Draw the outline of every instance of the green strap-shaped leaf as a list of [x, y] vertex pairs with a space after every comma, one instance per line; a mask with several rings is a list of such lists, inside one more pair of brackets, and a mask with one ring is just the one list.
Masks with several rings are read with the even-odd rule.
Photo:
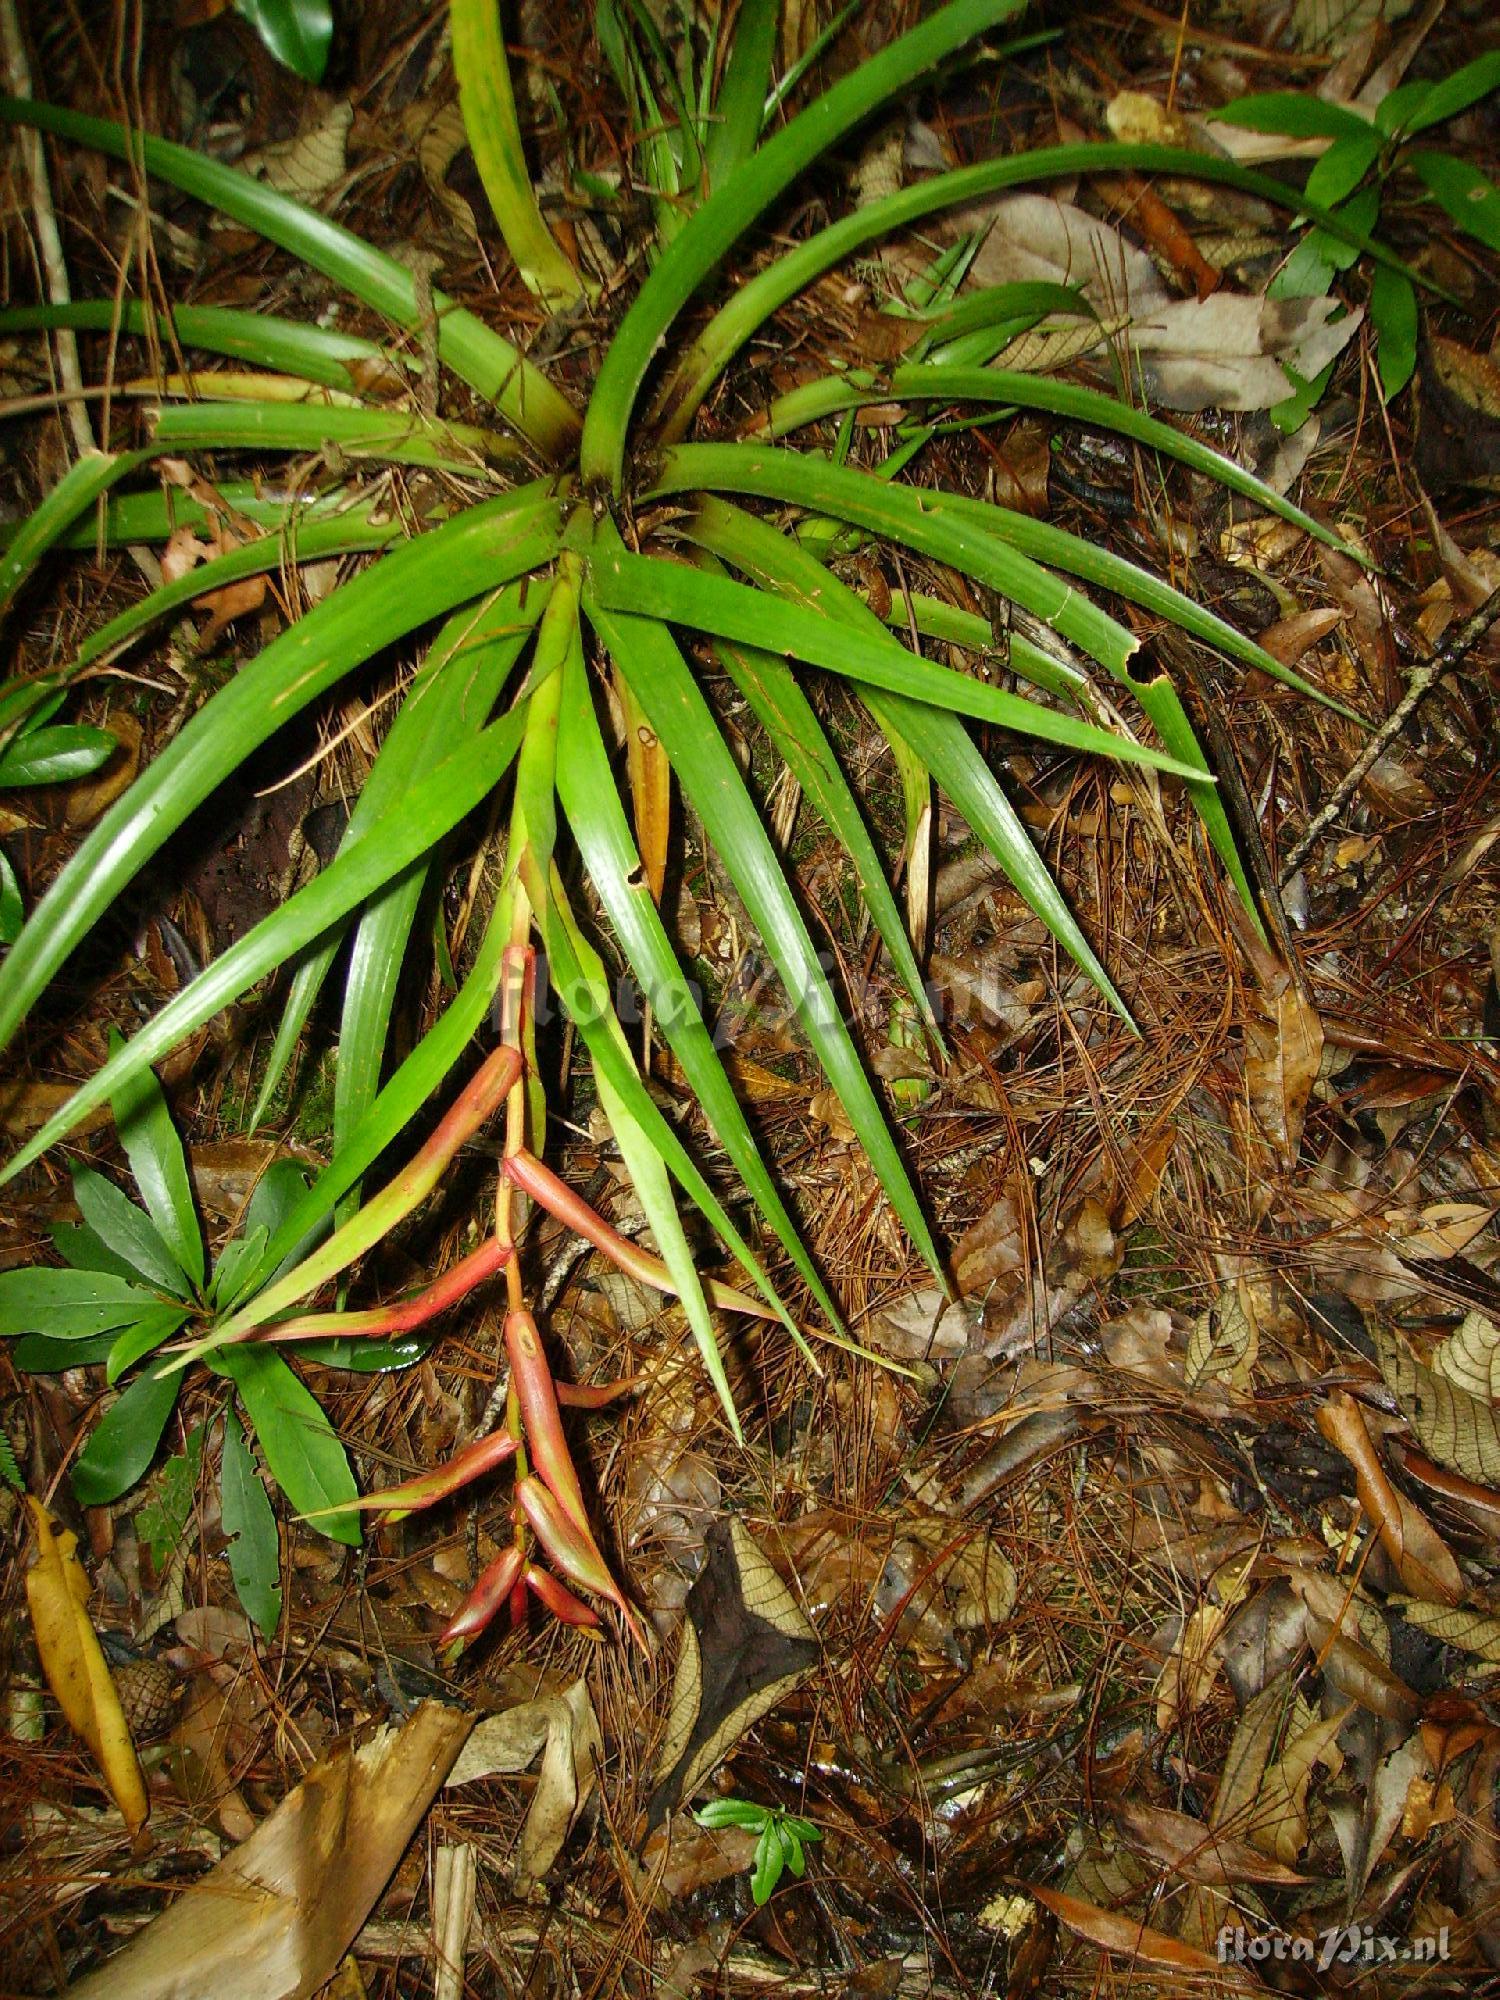
[[938, 497], [785, 448], [689, 444], [663, 455], [653, 493], [712, 492], [757, 496], [808, 509], [871, 529], [951, 565], [1014, 601], [1120, 677], [1138, 649], [1139, 640], [1080, 593], [1015, 550], [1003, 549], [992, 534], [975, 532], [968, 523], [931, 503]]
[[920, 1204], [827, 980], [780, 863], [711, 712], [666, 628], [656, 621], [608, 611], [585, 594], [585, 610], [663, 744], [681, 786], [728, 871], [777, 968], [800, 1021], [894, 1209], [929, 1267], [941, 1278], [940, 1260]]
[[0, 335], [60, 329], [109, 332], [115, 328], [133, 337], [153, 334], [164, 343], [174, 338], [183, 346], [242, 360], [347, 393], [360, 393], [362, 376], [351, 364], [363, 364], [364, 371], [387, 373], [406, 365], [376, 343], [351, 334], [237, 308], [185, 305], [161, 312], [141, 301], [102, 299], [0, 310]]
[[487, 503], [402, 547], [316, 606], [214, 696], [91, 831], [49, 890], [0, 969], [0, 1046], [4, 1046], [69, 953], [172, 832], [273, 731], [383, 646], [482, 591], [543, 564], [556, 547], [559, 523], [556, 503], [538, 487]]
[[204, 401], [158, 408], [150, 431], [154, 450], [174, 453], [193, 449], [314, 452], [336, 451], [350, 456], [431, 467], [473, 477], [498, 466], [517, 467], [524, 462], [518, 447], [509, 439], [474, 426], [451, 424], [412, 411], [339, 407], [304, 403]]
[[715, 576], [663, 559], [607, 550], [595, 558], [592, 574], [593, 597], [601, 608], [649, 615], [721, 637], [778, 651], [869, 685], [953, 713], [985, 721], [1073, 749], [1148, 765], [1181, 776], [1191, 775], [1174, 758], [1066, 714], [1047, 709], [1023, 697], [922, 659], [892, 638], [876, 619], [858, 638], [809, 609], [720, 576]]
[[[584, 674], [577, 667], [565, 674], [559, 726], [558, 785], [560, 798], [586, 869], [623, 950], [652, 1007], [654, 1021], [680, 1063], [719, 1143], [723, 1145], [751, 1196], [831, 1323], [839, 1325], [836, 1309], [803, 1246], [800, 1235], [767, 1169], [645, 882], [640, 860], [614, 779]], [[719, 1229], [719, 1215], [709, 1217]]]
[[1346, 218], [1309, 201], [1292, 186], [1217, 156], [1159, 145], [1091, 142], [1008, 154], [921, 182], [859, 209], [811, 237], [739, 286], [670, 374], [653, 403], [653, 416], [662, 419], [662, 437], [670, 444], [681, 438], [714, 381], [757, 328], [776, 310], [823, 273], [870, 242], [945, 208], [983, 200], [1005, 189], [1037, 181], [1093, 173], [1159, 173], [1227, 185], [1313, 219], [1335, 239], [1413, 276], [1399, 258]]
[[551, 975], [564, 1006], [586, 1046], [598, 1077], [607, 1079], [617, 1098], [654, 1146], [675, 1179], [699, 1209], [731, 1254], [740, 1262], [805, 1354], [812, 1359], [799, 1328], [780, 1300], [756, 1258], [643, 1084], [610, 999], [608, 979], [601, 959], [578, 929], [554, 868], [551, 892], [541, 915]]
[[0, 1174], [0, 1183], [14, 1175], [69, 1131], [100, 1102], [335, 923], [435, 845], [498, 784], [517, 750], [522, 712], [515, 712], [481, 732], [409, 793], [403, 813], [334, 862], [243, 937], [176, 996], [87, 1082], [27, 1143]]
[[766, 96], [769, 92], [781, 11], [780, 0], [742, 0], [733, 28], [733, 36], [704, 149], [710, 191], [717, 190], [743, 161], [753, 154], [760, 134]]
[[493, 215], [523, 281], [550, 307], [557, 310], [582, 301], [586, 293], [582, 280], [554, 239], [540, 211], [521, 136], [502, 34], [498, 0], [450, 0], [449, 20], [460, 107], [466, 134]]
[[163, 1304], [113, 1336], [106, 1361], [106, 1379], [112, 1385], [175, 1334], [191, 1317], [190, 1309], [183, 1305]]
[[[1128, 1023], [1129, 1013], [1088, 943], [1020, 819], [961, 722], [949, 713], [873, 690], [865, 690], [864, 701], [881, 728], [910, 746], [1034, 912]], [[874, 613], [793, 539], [779, 536], [765, 524], [743, 517], [737, 529], [737, 558], [770, 587], [818, 608], [822, 616], [844, 621], [853, 635], [864, 634], [877, 624]]]
[[[447, 620], [414, 681], [363, 785], [340, 843], [341, 854], [377, 827], [388, 813], [401, 810], [408, 789], [447, 756], [454, 745], [482, 727], [549, 594], [546, 580], [524, 579], [479, 606], [467, 606]], [[334, 1135], [337, 1149], [374, 1098], [405, 947], [428, 873], [421, 861], [381, 892], [358, 922], [344, 993], [335, 1086]], [[315, 945], [298, 966], [253, 1115], [254, 1126], [264, 1114], [341, 943], [342, 933]]]
[[649, 276], [609, 346], [589, 404], [580, 451], [580, 468], [585, 482], [620, 489], [627, 432], [639, 387], [668, 330], [702, 283], [719, 270], [730, 249], [802, 171], [913, 80], [986, 29], [1020, 11], [1025, 0], [955, 0], [827, 90], [747, 159], [692, 217]]
[[357, 1547], [360, 1540], [359, 1517], [350, 1505], [359, 1495], [344, 1449], [319, 1403], [283, 1359], [264, 1345], [222, 1349], [213, 1356], [210, 1365], [234, 1382], [272, 1474], [297, 1515], [309, 1518], [315, 1530], [338, 1542]]
[[42, 557], [109, 488], [143, 464], [148, 454], [137, 452], [110, 454], [90, 451], [79, 458], [55, 485], [6, 546], [0, 558], [0, 612], [5, 609]]
[[[241, 172], [171, 142], [129, 133], [119, 124], [29, 100], [0, 97], [0, 123], [31, 125], [122, 160], [138, 160], [147, 172], [212, 207], [284, 249], [408, 331], [422, 330], [422, 313], [412, 272], [325, 216]], [[576, 413], [545, 376], [479, 319], [434, 290], [430, 305], [441, 359], [502, 415], [552, 463], [564, 458], [579, 433]]]
[[[850, 388], [824, 413], [892, 399], [1012, 405], [1056, 415], [1125, 436], [1210, 478], [1292, 524], [1325, 545], [1347, 554], [1356, 554], [1344, 540], [1235, 461], [1190, 436], [1102, 392], [1047, 377], [993, 368], [965, 368], [928, 363], [899, 367], [867, 388]], [[782, 431], [774, 404], [768, 417], [767, 434], [774, 437]]]

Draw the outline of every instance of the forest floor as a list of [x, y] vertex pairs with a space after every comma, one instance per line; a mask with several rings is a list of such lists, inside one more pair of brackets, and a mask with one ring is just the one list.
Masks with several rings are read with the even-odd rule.
[[[28, 1372], [0, 1351], [0, 1414], [22, 1481], [72, 1531], [150, 1790], [149, 1836], [132, 1849], [96, 1766], [40, 1689], [24, 1584], [36, 1542], [20, 1493], [3, 1490], [0, 1993], [48, 1994], [104, 1964], [281, 1808], [262, 1902], [177, 1937], [174, 1966], [99, 1991], [407, 1995], [1002, 1995], [1274, 1990], [1394, 1995], [1500, 1991], [1500, 1205], [1499, 632], [1476, 631], [1355, 785], [1338, 788], [1418, 672], [1500, 585], [1500, 265], [1399, 186], [1381, 227], [1441, 295], [1424, 302], [1413, 380], [1387, 401], [1366, 316], [1294, 437], [1241, 390], [1267, 358], [1216, 333], [1172, 369], [1247, 407], [1172, 417], [1281, 482], [1351, 547], [1343, 556], [1124, 445], [1024, 414], [936, 438], [921, 470], [1114, 547], [1223, 614], [1364, 718], [1362, 725], [1135, 618], [1243, 788], [1240, 818], [1273, 919], [1257, 939], [1178, 787], [1041, 748], [996, 742], [997, 769], [1134, 1015], [1136, 1034], [1072, 970], [993, 864], [938, 812], [925, 965], [946, 1026], [941, 1055], [901, 1029], [892, 978], [839, 855], [723, 681], [714, 690], [896, 1110], [956, 1286], [949, 1304], [912, 1250], [775, 990], [722, 863], [689, 821], [674, 840], [667, 905], [776, 1168], [867, 1359], [823, 1345], [818, 1375], [780, 1332], [725, 1341], [746, 1442], [733, 1442], [680, 1315], [540, 1231], [531, 1252], [560, 1376], [639, 1379], [635, 1395], [573, 1425], [602, 1537], [650, 1629], [645, 1647], [533, 1622], [452, 1655], [435, 1642], [506, 1531], [471, 1494], [341, 1547], [281, 1510], [283, 1616], [267, 1639], [236, 1601], [219, 1498], [223, 1383], [195, 1377], [146, 1476], [110, 1505], [82, 1507], [67, 1473], [110, 1395], [102, 1366]], [[72, 11], [28, 23], [45, 95], [235, 157], [277, 147], [294, 189], [426, 267], [518, 343], [587, 348], [589, 322], [549, 327], [495, 245], [468, 155], [440, 137], [456, 97], [438, 9], [352, 8], [321, 89], [281, 71], [233, 12], [160, 33]], [[1348, 103], [1395, 55], [1433, 79], [1500, 47], [1486, 7], [1449, 0], [1380, 27], [1375, 10], [1217, 0], [1182, 12], [1122, 0], [1051, 10], [1056, 39], [914, 104], [895, 143], [905, 169], [1194, 114], [1245, 92], [1291, 88]], [[12, 1051], [0, 1118], [11, 1151], [128, 1032], [325, 857], [383, 726], [377, 670], [271, 745], [186, 833]], [[122, 739], [101, 774], [5, 799], [0, 827], [28, 906], [110, 798], [288, 613], [277, 580], [90, 679], [70, 714]], [[272, 1160], [326, 1158], [335, 1054], [322, 1016], [266, 1123], [246, 1132], [279, 1011], [262, 989], [203, 1030], [161, 1069], [210, 1241], [231, 1235]], [[503, 1366], [498, 1289], [395, 1372], [304, 1368], [367, 1490], [444, 1459], [490, 1423]], [[811, 366], [878, 355], [901, 250], [828, 278], [743, 359], [701, 422], [728, 437]], [[629, 164], [629, 124], [582, 10], [533, 8], [510, 28], [551, 93], [531, 100], [541, 166]], [[166, 296], [319, 316], [330, 288], [173, 196], [150, 219]], [[650, 1816], [697, 1577], [703, 1688], [678, 1700], [723, 1759], [698, 1788], [810, 1823], [763, 1907], [751, 1898], [758, 1822], [705, 1829], [687, 1807]], [[109, 296], [133, 194], [94, 156], [49, 146], [53, 191], [77, 296]], [[1287, 217], [1169, 187], [1179, 225], [1233, 294], [1261, 291], [1294, 243]], [[639, 1225], [607, 1125], [569, 1080], [572, 1042], [553, 1032], [552, 1166], [620, 1227]], [[128, 554], [55, 561], [28, 600], [25, 645], [60, 654], [142, 587]], [[1096, 259], [1151, 257], [1167, 297], [1191, 296], [1193, 264], [1142, 227], [1138, 188], [1088, 182], [1050, 191], [1097, 217]], [[452, 1257], [494, 1165], [483, 1144], [379, 1273], [391, 1292]], [[56, 1151], [5, 1191], [0, 1266], [49, 1260], [48, 1231], [79, 1216]], [[902, 787], [862, 711], [832, 695], [823, 712], [893, 863], [902, 841]], [[34, 506], [72, 449], [55, 413], [21, 413], [9, 425], [8, 513]], [[14, 335], [0, 349], [10, 404], [47, 392], [41, 343]], [[714, 1138], [659, 1048], [657, 1095], [706, 1157]], [[1493, 97], [1445, 132], [1449, 150], [1494, 168]], [[864, 554], [842, 572], [872, 594], [945, 579]], [[19, 154], [6, 239], [16, 299], [33, 283]], [[836, 69], [880, 45], [900, 9], [875, 4], [836, 43]], [[287, 1943], [291, 1905], [360, 1913], [334, 1937]], [[468, 1766], [433, 1797], [420, 1776], [479, 1713]], [[101, 1118], [67, 1156], [123, 1180], [113, 1125]], [[414, 1039], [441, 992], [425, 968], [402, 989], [401, 1033]], [[629, 244], [605, 231], [580, 246], [618, 269]], [[85, 336], [86, 380], [128, 368]], [[799, 199], [835, 213], [851, 188], [819, 182]], [[879, 422], [854, 431], [857, 461], [884, 456]], [[1351, 309], [1369, 302], [1360, 264], [1335, 281]], [[808, 5], [787, 8], [787, 49], [812, 32]]]

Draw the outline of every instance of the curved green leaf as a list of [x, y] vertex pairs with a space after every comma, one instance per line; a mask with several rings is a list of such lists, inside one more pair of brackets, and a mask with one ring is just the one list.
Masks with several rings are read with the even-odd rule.
[[158, 1379], [152, 1371], [145, 1371], [118, 1398], [92, 1432], [72, 1471], [72, 1485], [79, 1502], [86, 1506], [106, 1505], [134, 1486], [149, 1468], [180, 1391], [181, 1377]]
[[918, 1200], [770, 841], [709, 708], [666, 628], [658, 622], [609, 611], [587, 594], [584, 608], [666, 750], [685, 796], [700, 816], [778, 970], [797, 1015], [887, 1195], [923, 1258], [941, 1281], [941, 1263]]
[[93, 1169], [80, 1167], [73, 1172], [73, 1195], [86, 1224], [149, 1285], [164, 1292], [181, 1295], [189, 1280], [149, 1215], [129, 1200], [125, 1194]]
[[[284, 249], [408, 331], [422, 330], [422, 309], [412, 272], [340, 225], [241, 172], [170, 142], [128, 133], [122, 125], [33, 101], [0, 97], [0, 123], [31, 125], [122, 160], [138, 160], [147, 172], [216, 209]], [[508, 422], [550, 461], [564, 457], [579, 433], [577, 414], [541, 372], [473, 315], [434, 290], [431, 305], [439, 353], [444, 363], [503, 414]]]
[[360, 1541], [359, 1517], [351, 1505], [359, 1495], [344, 1449], [320, 1405], [283, 1359], [262, 1345], [224, 1348], [213, 1355], [210, 1366], [233, 1380], [274, 1479], [298, 1516], [308, 1518], [319, 1534], [355, 1547]]
[[0, 1336], [38, 1334], [60, 1339], [76, 1339], [98, 1335], [135, 1321], [164, 1302], [148, 1289], [113, 1274], [88, 1270], [27, 1267], [0, 1272]]
[[7, 1043], [58, 967], [128, 882], [179, 825], [272, 732], [377, 650], [458, 603], [546, 561], [556, 547], [559, 524], [556, 502], [535, 485], [469, 510], [462, 517], [406, 544], [312, 609], [213, 697], [93, 829], [54, 882], [0, 969], [0, 1047]]

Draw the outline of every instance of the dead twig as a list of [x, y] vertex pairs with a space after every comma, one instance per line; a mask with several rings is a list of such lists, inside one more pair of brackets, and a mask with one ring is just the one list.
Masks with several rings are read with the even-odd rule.
[[1411, 673], [1405, 694], [1383, 725], [1372, 735], [1358, 758], [1310, 823], [1283, 866], [1279, 880], [1284, 887], [1303, 862], [1320, 836], [1342, 809], [1376, 762], [1398, 735], [1428, 692], [1472, 652], [1500, 616], [1500, 589], [1491, 592], [1479, 609]]

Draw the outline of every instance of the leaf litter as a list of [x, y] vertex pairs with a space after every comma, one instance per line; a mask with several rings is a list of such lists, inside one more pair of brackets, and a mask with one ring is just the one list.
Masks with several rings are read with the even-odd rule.
[[[549, 1333], [575, 1381], [643, 1380], [616, 1420], [576, 1434], [587, 1480], [657, 1643], [631, 1660], [576, 1632], [519, 1630], [454, 1663], [435, 1642], [506, 1531], [481, 1505], [379, 1528], [358, 1559], [278, 1518], [234, 1415], [204, 1387], [173, 1416], [153, 1483], [86, 1512], [57, 1486], [53, 1518], [0, 1493], [32, 1618], [8, 1629], [8, 1771], [20, 1811], [7, 1942], [24, 1991], [350, 1993], [521, 1991], [927, 1993], [1244, 1990], [1255, 1972], [1220, 1961], [1218, 1936], [1443, 1938], [1442, 1976], [1469, 1989], [1500, 1966], [1495, 1919], [1500, 1405], [1492, 784], [1476, 751], [1494, 725], [1493, 644], [1432, 696], [1301, 867], [1275, 951], [1246, 937], [1176, 788], [1007, 751], [1007, 779], [1091, 936], [1113, 940], [1141, 1039], [1104, 1013], [1002, 881], [936, 816], [933, 872], [967, 869], [966, 895], [932, 910], [932, 959], [952, 1012], [905, 1132], [951, 1255], [955, 1304], [919, 1272], [784, 1027], [718, 962], [738, 1075], [863, 1343], [904, 1369], [843, 1357], [819, 1379], [757, 1332], [726, 1353], [748, 1438], [736, 1451], [688, 1355], [684, 1322], [587, 1257], [559, 1275]], [[1304, 497], [1384, 565], [1383, 577], [1216, 503], [1139, 451], [1082, 472], [1060, 428], [1026, 439], [1025, 500], [1226, 604], [1253, 570], [1271, 584], [1261, 639], [1376, 722], [1397, 704], [1405, 666], [1493, 586], [1493, 363], [1470, 322], [1433, 313], [1412, 407], [1371, 405], [1359, 298], [1269, 299], [1290, 233], [1224, 195], [1179, 215], [1222, 281], [1201, 298], [1146, 228], [1077, 184], [961, 218], [982, 232], [968, 288], [1039, 277], [1082, 286], [1098, 322], [1045, 327], [1004, 364], [1118, 374], [1231, 449], [1299, 375], [1335, 374], [1296, 452]], [[355, 176], [414, 242], [436, 234], [450, 291], [479, 276], [471, 186], [427, 59], [385, 28], [350, 101], [237, 101], [244, 152], [319, 202]], [[1180, 113], [1167, 77], [1204, 108], [1282, 80], [1256, 57], [1265, 10], [1230, 11], [1211, 31], [1106, 8], [1107, 37], [1052, 58], [1070, 115], [1163, 138]], [[497, 1371], [497, 1317], [479, 1310], [404, 1373], [319, 1373], [318, 1389], [369, 1488], [424, 1470], [477, 1438]], [[1199, 690], [1226, 713], [1259, 837], [1281, 854], [1362, 748], [1353, 726], [1257, 680]], [[252, 1062], [238, 1023], [168, 1076], [205, 1212], [233, 1229], [275, 1152], [236, 1122]], [[1457, 23], [1410, 47], [1396, 11], [1307, 0], [1289, 22], [1332, 106], [1465, 59]], [[600, 185], [633, 139], [581, 29], [521, 12], [559, 134], [596, 133]], [[50, 1492], [103, 1375], [89, 1365], [56, 1379], [5, 1362], [3, 1421], [30, 1492]], [[736, 1794], [807, 1817], [823, 1840], [758, 1911], [742, 1832], [695, 1825], [693, 1801]], [[793, 801], [783, 835], [837, 954], [870, 968], [866, 1055], [880, 1055], [895, 984], [832, 890], [820, 830]], [[805, 340], [858, 358], [875, 299], [858, 272], [726, 399], [726, 425], [794, 380]], [[138, 955], [61, 1021], [60, 1071], [90, 1069], [154, 976]], [[699, 937], [754, 938], [711, 853], [688, 830], [681, 899]], [[209, 631], [168, 642], [164, 676], [278, 607], [259, 587], [204, 601]], [[25, 802], [6, 833], [41, 880], [67, 851], [78, 812]], [[1493, 296], [1494, 273], [1455, 256], [1431, 205], [1401, 218], [1402, 253]], [[7, 1221], [8, 1264], [78, 1213], [38, 1174]], [[609, 1140], [580, 1122], [567, 1144], [570, 1179], [610, 1202]], [[403, 1282], [467, 1225], [438, 1213], [386, 1253]], [[164, 1735], [125, 1713], [140, 1667], [179, 1694]], [[988, 479], [984, 433], [938, 439], [950, 482]], [[280, 1128], [315, 1159], [326, 1143], [311, 1076]], [[29, 1131], [56, 1105], [45, 1075], [17, 1081], [7, 1127]], [[1020, 142], [1056, 138], [1036, 80], [1011, 117]], [[210, 239], [204, 294], [232, 298], [247, 275]], [[82, 1135], [93, 1164], [124, 1182], [108, 1122]], [[1374, 1968], [1361, 1991], [1424, 1991], [1417, 1969]], [[840, 755], [875, 765], [881, 748], [838, 714]], [[927, 565], [879, 584], [946, 595], [955, 583]], [[357, 775], [359, 718], [333, 716], [328, 735]], [[655, 1086], [710, 1152], [666, 1060]], [[414, 176], [370, 136], [401, 129], [418, 148]], [[521, 324], [532, 308], [506, 268], [496, 309]], [[892, 772], [884, 851], [902, 850], [901, 783]], [[787, 53], [807, 46], [814, 10], [785, 9]], [[146, 734], [177, 724], [172, 679]]]

